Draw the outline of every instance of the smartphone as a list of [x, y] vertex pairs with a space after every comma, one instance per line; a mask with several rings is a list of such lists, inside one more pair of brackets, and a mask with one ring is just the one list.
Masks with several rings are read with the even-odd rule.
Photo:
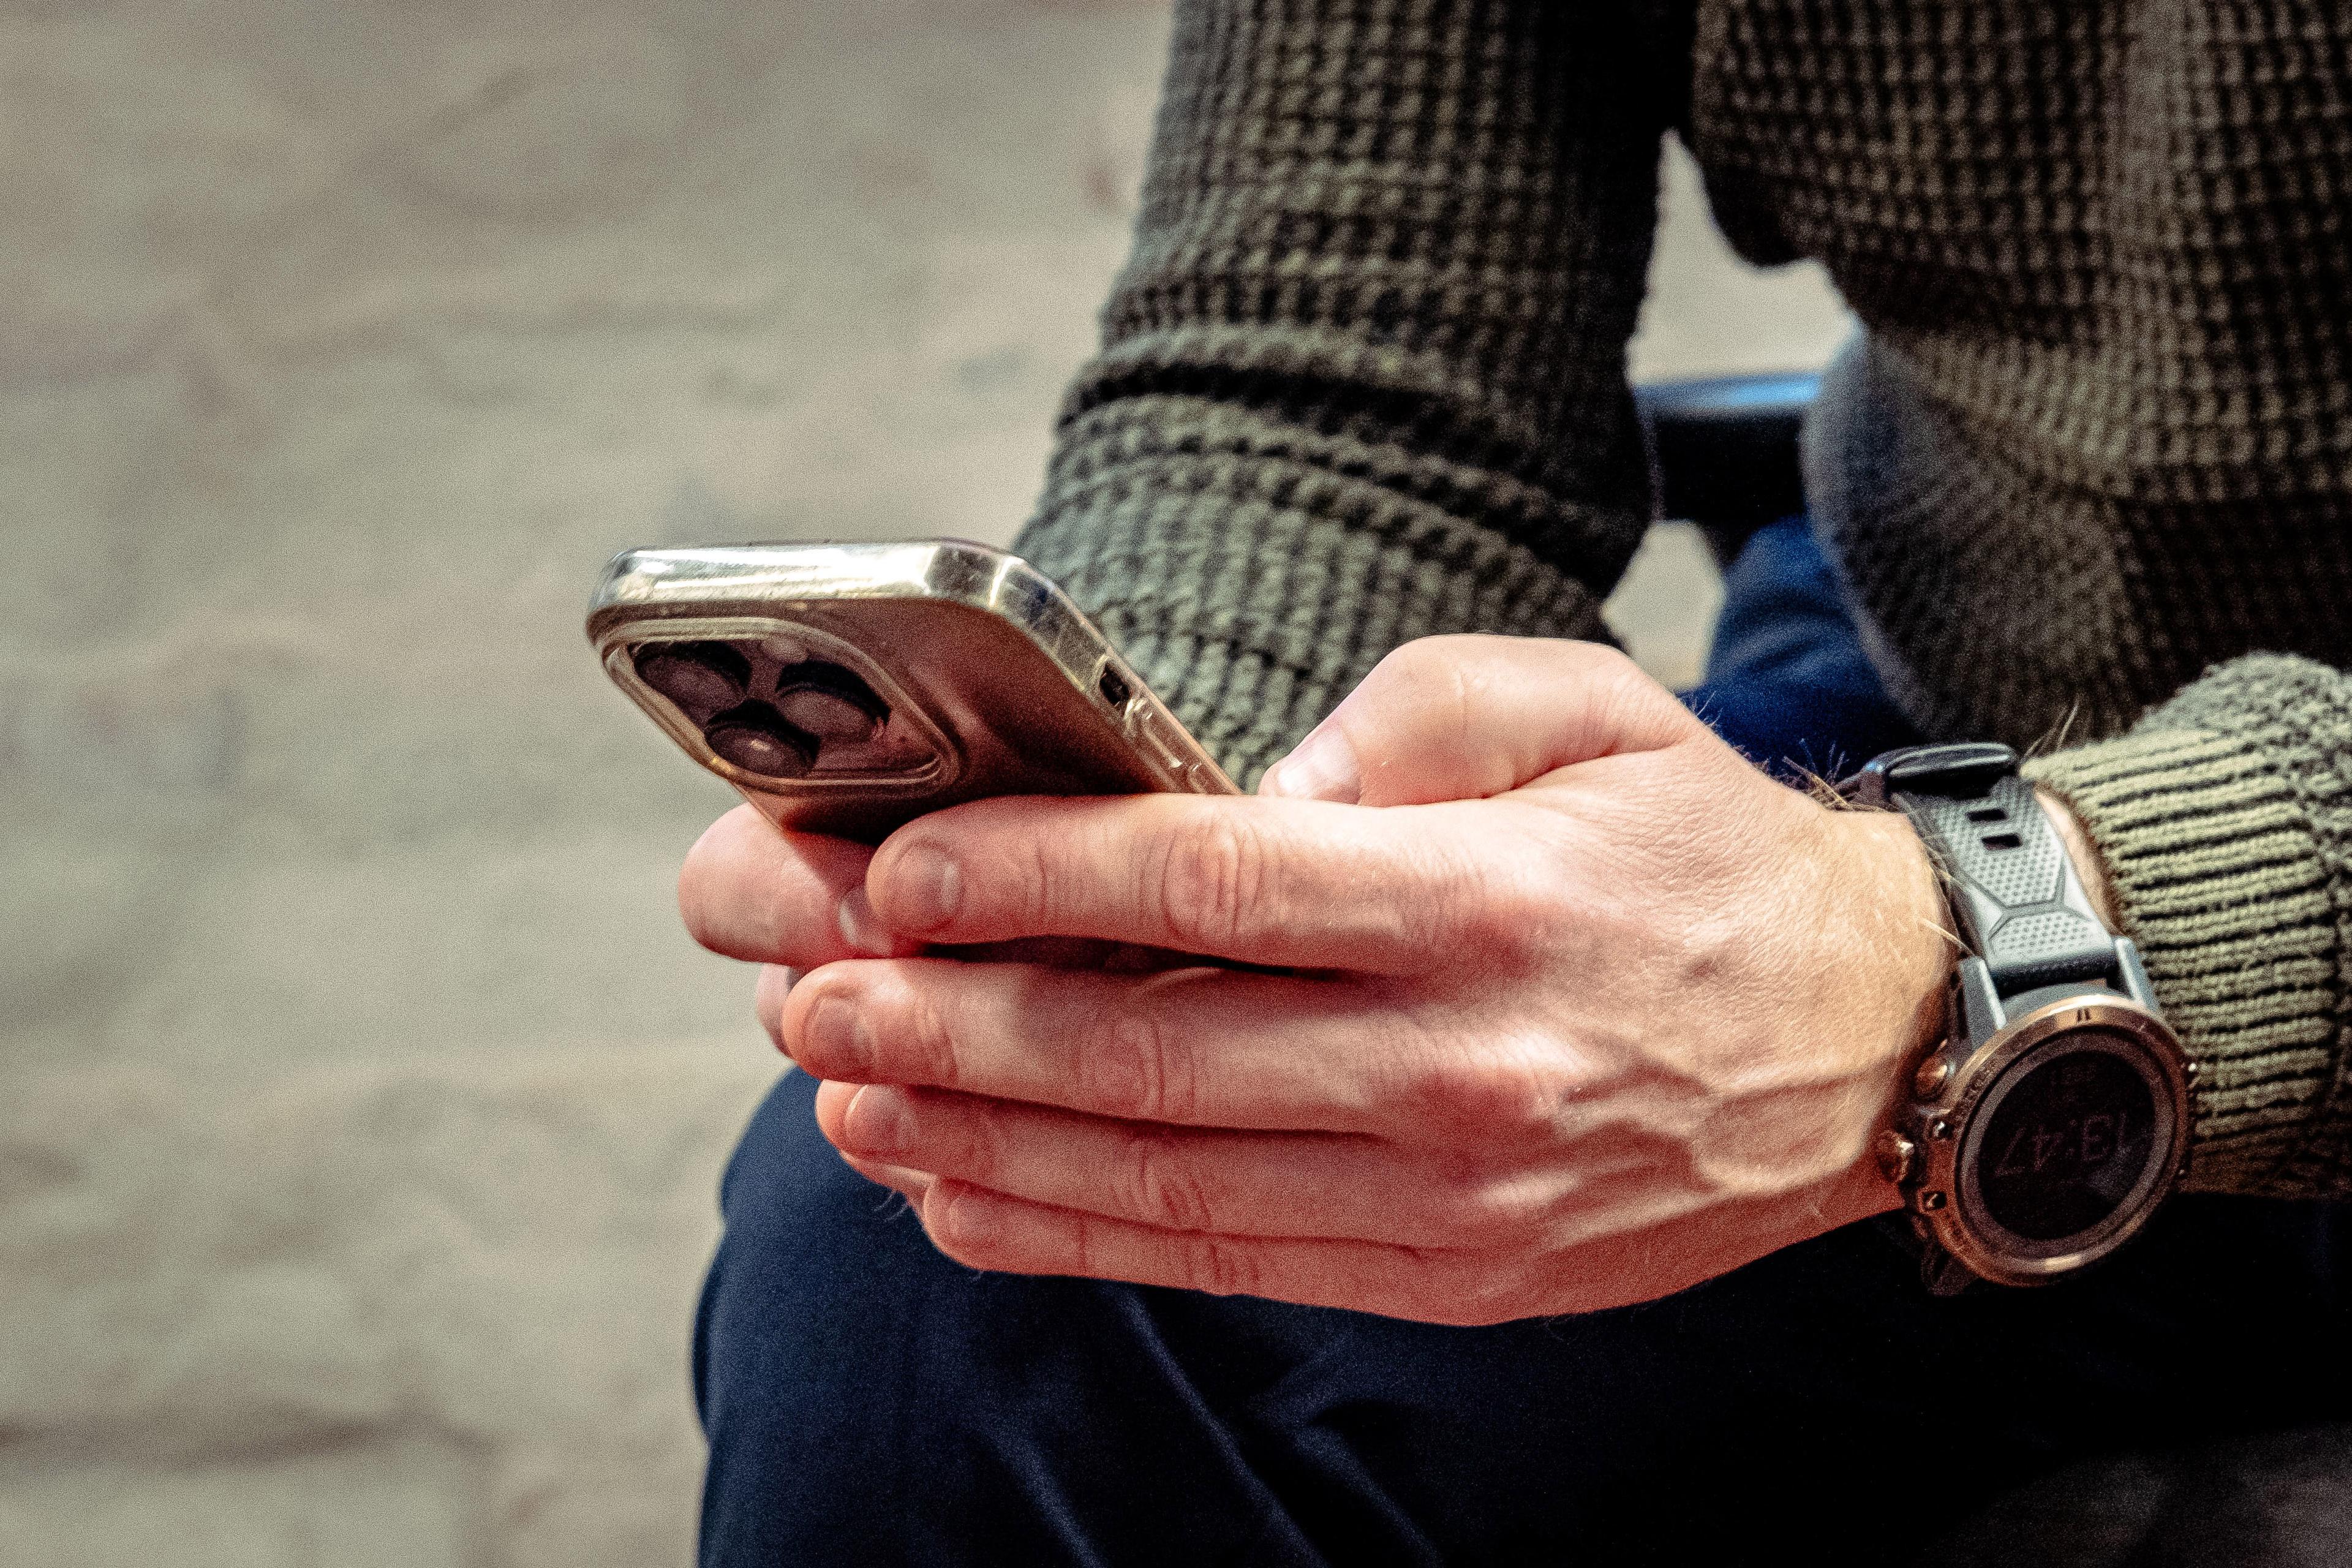
[[692, 758], [733, 786], [780, 826], [876, 842], [908, 819], [965, 800], [1015, 794], [1238, 793], [1231, 780], [1060, 588], [1019, 557], [967, 541], [758, 544], [624, 551], [608, 564], [593, 597], [586, 631], [611, 679]]

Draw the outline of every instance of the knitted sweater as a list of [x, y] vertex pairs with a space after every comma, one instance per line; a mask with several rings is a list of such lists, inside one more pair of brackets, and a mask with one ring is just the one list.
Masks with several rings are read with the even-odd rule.
[[2073, 737], [2032, 770], [2084, 817], [2167, 1009], [2201, 1064], [2192, 1184], [2283, 1194], [2352, 1190], [2352, 7], [2327, 0], [1183, 0], [1134, 247], [1105, 314], [1103, 346], [1067, 398], [1042, 502], [1017, 547], [1066, 584], [1238, 776], [1261, 771], [1399, 642], [1463, 629], [1589, 638], [1651, 515], [1647, 470], [1623, 375], [1654, 226], [1659, 138], [1673, 128], [1694, 150], [1722, 229], [1752, 261], [1823, 260], [1869, 332], [1832, 377], [1807, 436], [1808, 491], [1891, 690], [1930, 733], [2032, 744]]

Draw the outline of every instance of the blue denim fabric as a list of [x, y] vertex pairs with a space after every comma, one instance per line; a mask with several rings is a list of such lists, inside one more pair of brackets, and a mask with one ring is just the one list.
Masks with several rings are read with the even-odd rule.
[[[814, 1131], [811, 1080], [790, 1074], [755, 1115], [723, 1183], [725, 1236], [706, 1285], [694, 1341], [695, 1389], [711, 1447], [700, 1552], [704, 1564], [965, 1563], [1287, 1564], [1747, 1562], [1803, 1552], [1810, 1562], [1879, 1561], [2011, 1480], [2079, 1453], [2333, 1416], [2352, 1409], [2344, 1345], [2352, 1310], [2328, 1261], [2343, 1222], [2329, 1209], [2211, 1198], [2180, 1199], [2108, 1268], [2045, 1289], [1927, 1297], [1906, 1259], [1875, 1226], [1849, 1226], [1664, 1300], [1619, 1310], [1474, 1330], [1095, 1281], [977, 1274], [936, 1254], [902, 1202], [849, 1172]], [[1758, 761], [1830, 771], [1914, 737], [1877, 689], [1809, 535], [1789, 523], [1760, 534], [1734, 569], [1714, 667], [1693, 701]], [[2229, 1377], [2184, 1382], [2183, 1358], [2213, 1371]]]
[[1692, 710], [1752, 760], [1786, 778], [1809, 773], [1833, 781], [1879, 752], [1926, 740], [1885, 692], [1864, 651], [1833, 574], [1805, 519], [1798, 516], [1758, 531], [1725, 574], [1725, 602], [1713, 636], [1705, 681], [1683, 696]]

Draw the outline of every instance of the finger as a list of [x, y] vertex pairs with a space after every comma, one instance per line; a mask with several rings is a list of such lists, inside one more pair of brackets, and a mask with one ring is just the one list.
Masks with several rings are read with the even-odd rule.
[[1139, 1121], [1244, 1129], [1378, 1132], [1392, 1092], [1381, 1079], [1384, 1037], [1398, 1027], [1395, 1012], [1341, 982], [1197, 967], [1140, 977], [914, 958], [838, 964], [811, 973], [787, 997], [779, 1027], [789, 1052], [805, 1069], [828, 1081], [935, 1087]]
[[[870, 1181], [897, 1191], [919, 1210], [924, 1194], [936, 1179], [931, 1173], [863, 1156], [842, 1149], [839, 1141], [827, 1134], [846, 1164]], [[815, 1116], [821, 1131], [829, 1125], [839, 1125], [842, 1107], [859, 1091], [857, 1087], [820, 1082], [815, 1099]]]
[[1365, 1135], [1189, 1129], [1127, 1121], [946, 1091], [872, 1084], [817, 1105], [819, 1128], [844, 1155], [963, 1181], [1013, 1197], [1164, 1228], [1238, 1236], [1353, 1239], [1446, 1247], [1507, 1239], [1506, 1227], [1517, 1224], [1533, 1236], [1542, 1215], [1532, 1196], [1522, 1201], [1507, 1183], [1483, 1190], [1432, 1168], [1412, 1151]]
[[1453, 636], [1421, 639], [1392, 651], [1326, 720], [1260, 783], [1265, 795], [1385, 806], [1481, 798], [1510, 790], [1563, 766], [1623, 752], [1656, 750], [1705, 731], [1677, 700], [1615, 649], [1596, 643], [1488, 636]]
[[[1160, 951], [1114, 944], [1070, 942], [1065, 939], [1037, 939], [1027, 942], [955, 950], [951, 956], [961, 963], [982, 962], [1021, 963], [1053, 969], [1084, 969], [1119, 974], [1146, 974], [1197, 965], [1197, 961]], [[801, 975], [799, 971], [779, 965], [761, 965], [754, 990], [754, 1013], [775, 1048], [788, 1058], [792, 1055], [782, 1028], [785, 1005]]]
[[782, 965], [764, 964], [760, 968], [754, 993], [754, 1012], [777, 1050], [789, 1056], [781, 1029], [781, 1021], [785, 1002], [799, 978], [799, 972]]
[[1105, 1216], [1041, 1205], [944, 1178], [928, 1190], [920, 1209], [925, 1230], [945, 1254], [973, 1268], [1013, 1273], [1076, 1276], [1193, 1289], [1219, 1295], [1244, 1294], [1308, 1305], [1342, 1307], [1441, 1323], [1489, 1324], [1521, 1313], [1476, 1276], [1474, 1255], [1353, 1240], [1240, 1237], [1154, 1228]]
[[868, 1180], [897, 1192], [908, 1200], [909, 1205], [919, 1208], [926, 1192], [935, 1178], [924, 1173], [843, 1154], [844, 1163]]
[[877, 854], [867, 882], [880, 919], [901, 937], [961, 943], [1042, 936], [1087, 937], [1272, 966], [1414, 973], [1454, 961], [1517, 864], [1495, 852], [1493, 827], [1452, 816], [1363, 813], [1317, 803], [1166, 795], [1091, 799], [1021, 798], [979, 801], [931, 815], [894, 833]]
[[719, 817], [689, 851], [678, 881], [678, 902], [689, 932], [699, 944], [730, 957], [805, 969], [842, 958], [911, 951], [914, 944], [894, 941], [874, 918], [863, 887], [872, 850], [865, 846], [825, 836], [782, 832], [748, 805]]
[[1198, 964], [1199, 957], [1168, 950], [1094, 939], [1050, 936], [996, 942], [937, 947], [934, 951], [965, 963], [1016, 963], [1066, 969], [1104, 970], [1120, 973], [1148, 973]]

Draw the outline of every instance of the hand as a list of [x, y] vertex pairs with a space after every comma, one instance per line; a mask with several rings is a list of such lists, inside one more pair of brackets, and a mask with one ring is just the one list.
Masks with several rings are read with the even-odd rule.
[[[880, 927], [874, 918], [865, 886], [874, 847], [823, 835], [782, 831], [746, 804], [722, 816], [701, 836], [686, 858], [678, 882], [679, 906], [688, 930], [700, 944], [724, 955], [761, 964], [753, 1003], [761, 1018], [773, 1021], [801, 973], [841, 960], [919, 952], [920, 944], [900, 941]], [[866, 1173], [909, 1191], [923, 1178], [917, 1173], [869, 1167]]]
[[1223, 963], [1141, 976], [914, 957], [830, 963], [790, 992], [762, 988], [771, 1030], [817, 1077], [819, 1125], [853, 1163], [912, 1194], [934, 1243], [973, 1267], [1196, 1286], [1462, 1324], [1603, 1307], [1662, 1295], [1895, 1203], [1867, 1149], [1935, 1020], [1949, 961], [1933, 871], [1900, 816], [1831, 809], [1757, 773], [1618, 655], [1586, 644], [1451, 637], [1415, 644], [1387, 659], [1251, 801], [1177, 796], [975, 802], [910, 824], [884, 845], [866, 872], [873, 914], [902, 941], [963, 943], [1058, 934], [1172, 948]]

